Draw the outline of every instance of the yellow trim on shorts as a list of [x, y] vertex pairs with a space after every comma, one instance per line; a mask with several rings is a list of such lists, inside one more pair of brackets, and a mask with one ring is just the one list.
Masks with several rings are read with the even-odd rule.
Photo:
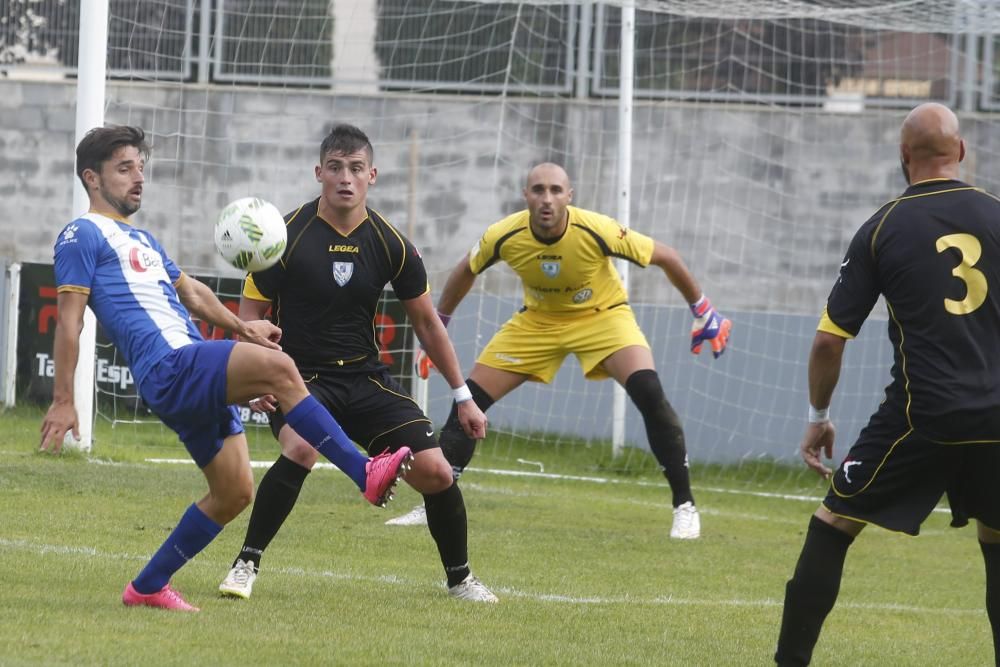
[[840, 518], [860, 523], [866, 526], [874, 526], [898, 534], [913, 538], [917, 536], [902, 530], [894, 529], [872, 521], [849, 515], [832, 511], [824, 502], [821, 502], [821, 507], [830, 514]]

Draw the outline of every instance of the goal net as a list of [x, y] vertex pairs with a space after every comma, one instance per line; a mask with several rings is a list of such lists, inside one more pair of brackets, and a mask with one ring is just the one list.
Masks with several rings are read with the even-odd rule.
[[[107, 120], [146, 127], [154, 142], [142, 219], [188, 272], [236, 277], [213, 253], [211, 222], [225, 203], [240, 196], [262, 196], [286, 211], [319, 194], [313, 174], [321, 139], [335, 122], [361, 126], [373, 140], [378, 178], [369, 202], [418, 245], [430, 272], [433, 295], [487, 225], [524, 206], [521, 191], [529, 167], [544, 160], [564, 164], [574, 186], [574, 204], [618, 217], [618, 148], [629, 140], [631, 207], [623, 222], [676, 248], [719, 310], [735, 323], [729, 350], [718, 360], [688, 352], [689, 312], [660, 270], [633, 268], [629, 276], [631, 304], [648, 339], [668, 397], [684, 421], [692, 465], [737, 464], [765, 475], [790, 475], [797, 453], [807, 406], [806, 361], [818, 318], [850, 237], [876, 208], [904, 188], [897, 161], [898, 126], [909, 107], [932, 99], [957, 109], [971, 150], [962, 177], [997, 191], [997, 139], [991, 113], [999, 104], [994, 48], [1000, 12], [992, 2], [961, 0], [671, 0], [623, 2], [506, 2], [434, 0], [159, 0], [140, 3], [111, 1]], [[551, 386], [526, 383], [489, 411], [493, 437], [483, 452], [527, 471], [547, 465], [546, 453], [592, 456], [596, 466], [619, 470], [652, 467], [641, 418], [629, 404], [626, 411], [626, 453], [611, 458], [612, 382], [586, 382], [570, 357]], [[880, 400], [891, 362], [883, 306], [877, 306], [858, 340], [850, 343], [832, 410], [843, 452]], [[520, 283], [504, 266], [486, 271], [455, 314], [450, 329], [466, 372], [491, 336], [522, 304]], [[26, 58], [0, 44], [0, 57], [39, 67], [74, 67], [72, 17], [54, 14], [35, 24]], [[620, 49], [631, 6], [635, 10], [631, 138], [620, 136]], [[429, 416], [440, 425], [449, 411], [448, 387], [435, 375], [430, 381]], [[14, 2], [36, 12], [62, 4]], [[101, 416], [121, 419], [115, 398]]]

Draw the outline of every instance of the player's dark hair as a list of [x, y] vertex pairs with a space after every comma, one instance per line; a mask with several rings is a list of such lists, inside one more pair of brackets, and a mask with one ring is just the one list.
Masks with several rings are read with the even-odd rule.
[[370, 164], [374, 163], [374, 151], [368, 136], [358, 127], [347, 124], [338, 124], [331, 129], [321, 144], [320, 157], [321, 164], [329, 153], [350, 154], [362, 150], [366, 150]]
[[141, 128], [137, 127], [121, 125], [110, 126], [91, 129], [80, 142], [76, 150], [76, 172], [86, 190], [86, 183], [83, 178], [83, 173], [87, 168], [99, 173], [104, 162], [110, 159], [116, 150], [124, 146], [135, 146], [143, 157], [148, 160], [150, 147], [145, 140], [145, 133]]

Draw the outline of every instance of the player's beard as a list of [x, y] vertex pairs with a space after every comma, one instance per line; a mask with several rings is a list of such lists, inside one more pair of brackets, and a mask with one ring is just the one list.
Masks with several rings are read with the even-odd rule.
[[115, 211], [125, 218], [129, 217], [139, 210], [141, 203], [132, 203], [126, 199], [119, 199], [105, 196], [106, 201], [110, 204]]
[[900, 162], [900, 166], [905, 180], [908, 185], [910, 184], [910, 176], [907, 165], [903, 161], [901, 157]]

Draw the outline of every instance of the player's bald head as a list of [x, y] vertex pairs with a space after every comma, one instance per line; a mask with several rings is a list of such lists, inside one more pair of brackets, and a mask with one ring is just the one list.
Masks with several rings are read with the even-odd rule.
[[901, 146], [909, 152], [910, 159], [921, 160], [940, 158], [954, 158], [957, 162], [960, 151], [961, 140], [958, 117], [947, 107], [938, 103], [926, 103], [918, 106], [909, 113], [903, 123], [901, 130]]
[[563, 186], [565, 190], [570, 190], [570, 184], [568, 175], [562, 166], [549, 162], [545, 162], [537, 165], [530, 170], [527, 177], [525, 185], [526, 189], [530, 189], [534, 183], [542, 182], [551, 183], [558, 183]]
[[918, 183], [929, 179], [940, 178], [958, 179], [959, 164], [965, 157], [965, 145], [960, 135], [958, 117], [947, 107], [938, 103], [926, 103], [918, 106], [909, 113], [902, 124], [900, 135], [900, 160], [903, 173], [908, 183]]

